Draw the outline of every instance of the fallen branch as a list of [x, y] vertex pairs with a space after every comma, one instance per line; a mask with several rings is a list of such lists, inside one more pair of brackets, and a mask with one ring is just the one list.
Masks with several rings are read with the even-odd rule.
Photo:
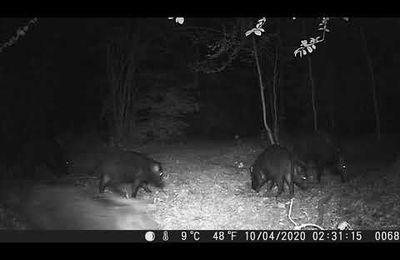
[[320, 226], [315, 224], [309, 223], [304, 224], [300, 225], [298, 224], [291, 218], [292, 206], [294, 198], [292, 198], [290, 204], [288, 218], [289, 216], [289, 219], [295, 226], [294, 230], [300, 230], [304, 228], [305, 227], [312, 226], [310, 227], [315, 227], [321, 230], [323, 230], [325, 229]]
[[[319, 225], [310, 223], [308, 223], [300, 225], [295, 222], [291, 217], [292, 207], [293, 201], [293, 197], [290, 202], [290, 204], [288, 216], [289, 219], [295, 226], [294, 230], [300, 230], [306, 227], [313, 227], [317, 228], [321, 230], [326, 230]], [[330, 195], [320, 200], [318, 208], [319, 208], [319, 219], [317, 222], [318, 224], [322, 224], [323, 218], [323, 210], [324, 212], [323, 204], [327, 203], [331, 198], [333, 194], [330, 194]], [[342, 222], [337, 225], [337, 229], [342, 230], [351, 230], [353, 229], [350, 224], [345, 221], [343, 222]]]

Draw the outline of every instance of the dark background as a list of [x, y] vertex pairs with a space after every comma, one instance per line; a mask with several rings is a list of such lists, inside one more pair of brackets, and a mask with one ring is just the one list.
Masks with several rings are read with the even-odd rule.
[[[4, 49], [0, 56], [1, 137], [9, 144], [36, 135], [56, 136], [67, 132], [79, 133], [88, 131], [101, 132], [109, 131], [101, 116], [102, 107], [108, 94], [108, 89], [105, 45], [110, 34], [110, 28], [119, 22], [117, 18], [39, 18], [38, 23], [31, 26], [30, 30], [13, 45]], [[368, 47], [374, 67], [382, 128], [382, 133], [394, 133], [399, 130], [400, 124], [397, 120], [399, 105], [398, 98], [400, 93], [398, 72], [399, 64], [399, 37], [397, 33], [400, 23], [399, 18], [355, 18], [347, 22], [337, 19], [330, 22], [326, 41], [318, 45], [312, 56], [313, 67], [316, 86], [320, 128], [329, 130], [340, 135], [356, 135], [375, 132], [375, 121], [371, 91], [371, 81], [359, 31], [361, 25], [366, 33]], [[254, 61], [244, 62], [239, 58], [222, 72], [208, 74], [199, 72], [198, 88], [193, 92], [201, 110], [186, 117], [188, 127], [184, 129], [186, 136], [231, 137], [237, 134], [244, 136], [257, 136], [262, 129], [262, 115], [257, 74]], [[312, 116], [307, 58], [294, 57], [293, 52], [299, 46], [302, 39], [317, 35], [318, 19], [310, 18], [306, 21], [307, 33], [301, 32], [301, 22], [283, 17], [280, 24], [282, 38], [287, 47], [287, 54], [282, 54], [281, 79], [279, 88], [280, 124], [282, 128], [299, 129], [312, 129]], [[142, 60], [137, 70], [144, 74], [137, 84], [145, 86], [146, 73], [164, 72], [168, 74], [172, 85], [187, 84], [194, 81], [195, 75], [189, 66], [196, 58], [194, 44], [183, 34], [176, 33], [177, 24], [165, 17], [154, 18], [147, 24], [151, 31], [147, 36], [155, 38], [150, 43], [146, 59]], [[30, 18], [1, 18], [0, 31], [1, 42], [5, 42], [16, 32], [17, 28], [27, 23]], [[184, 26], [218, 28], [229, 19], [187, 18]], [[268, 55], [264, 55], [263, 69], [267, 80], [271, 69], [268, 64]], [[335, 124], [331, 125], [328, 114], [333, 112]], [[156, 38], [158, 34], [163, 35], [161, 40]], [[276, 30], [273, 24], [270, 31]]]
[[[125, 223], [129, 220], [135, 225], [143, 222], [142, 211], [135, 207], [115, 209], [115, 203], [104, 203], [90, 193], [98, 192], [98, 176], [116, 176], [116, 191], [126, 196], [126, 180], [117, 181], [123, 172], [146, 185], [150, 159], [136, 164], [136, 154], [128, 151], [140, 152], [160, 162], [165, 171], [166, 189], [161, 193], [141, 193], [139, 199], [146, 203], [154, 201], [161, 223], [198, 223], [207, 225], [228, 222], [240, 227], [272, 228], [273, 223], [265, 219], [282, 218], [281, 209], [275, 210], [277, 201], [264, 192], [251, 195], [251, 165], [263, 158], [261, 164], [281, 165], [288, 157], [258, 155], [266, 145], [259, 81], [253, 50], [253, 42], [257, 47], [265, 89], [268, 123], [272, 128], [271, 88], [276, 50], [279, 48], [277, 97], [280, 143], [293, 152], [290, 166], [305, 161], [311, 187], [305, 192], [295, 191], [301, 203], [300, 207], [319, 215], [317, 222], [333, 227], [340, 218], [356, 228], [389, 228], [399, 226], [396, 207], [398, 203], [399, 135], [400, 125], [397, 119], [399, 107], [399, 18], [350, 18], [349, 22], [339, 17], [330, 20], [325, 41], [318, 44], [313, 53], [301, 58], [293, 55], [303, 40], [321, 35], [318, 30], [319, 18], [268, 17], [262, 37], [245, 37], [245, 32], [254, 26], [259, 18], [197, 18], [185, 17], [185, 23], [180, 25], [166, 16], [155, 18], [41, 18], [8, 47], [4, 46], [34, 15], [23, 18], [0, 18], [0, 185], [0, 201], [43, 228], [80, 226], [86, 228], [90, 222], [106, 227], [133, 228]], [[318, 135], [316, 139], [306, 133], [314, 131], [309, 72], [309, 57], [311, 57], [318, 115], [318, 128], [334, 135]], [[372, 61], [383, 140], [377, 141], [371, 74], [368, 59]], [[198, 211], [186, 206], [188, 201], [205, 204], [210, 217], [221, 216], [219, 221], [198, 217]], [[128, 97], [124, 91], [130, 92], [132, 100], [116, 100], [115, 105], [126, 112], [121, 129], [114, 115], [112, 98]], [[121, 72], [119, 81], [110, 82], [109, 46], [114, 50], [113, 62], [127, 67], [116, 68], [114, 72]], [[282, 167], [271, 166], [272, 184], [287, 174]], [[311, 180], [319, 167], [323, 182], [318, 184]], [[348, 176], [348, 182], [343, 184], [330, 172]], [[73, 175], [59, 182], [51, 180], [69, 173]], [[4, 222], [15, 222], [13, 215], [4, 215]], [[190, 3], [193, 7], [204, 6], [209, 9], [215, 5]], [[361, 38], [360, 29], [365, 32], [366, 42]], [[294, 178], [299, 167], [291, 167]], [[43, 185], [36, 186], [36, 180], [44, 180]], [[242, 220], [246, 215], [251, 216], [248, 222]], [[308, 2], [298, 4], [310, 7]], [[125, 4], [120, 6], [131, 12]], [[304, 154], [311, 158], [299, 158]], [[237, 49], [236, 57], [230, 60]]]

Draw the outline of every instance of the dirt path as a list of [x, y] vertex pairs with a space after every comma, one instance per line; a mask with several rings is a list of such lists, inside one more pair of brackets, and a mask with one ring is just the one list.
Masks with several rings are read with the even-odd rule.
[[[262, 149], [262, 145], [251, 140], [240, 144], [230, 141], [203, 141], [193, 142], [183, 145], [152, 145], [135, 150], [151, 155], [154, 159], [161, 161], [167, 173], [165, 177], [166, 186], [163, 191], [151, 187], [153, 193], [147, 193], [140, 188], [137, 199], [144, 205], [144, 212], [158, 224], [159, 229], [183, 229], [206, 230], [224, 229], [241, 230], [245, 229], [282, 230], [295, 229], [295, 224], [291, 222], [288, 216], [290, 202], [287, 186], [284, 195], [275, 199], [276, 187], [269, 194], [264, 187], [258, 194], [250, 189], [250, 177], [248, 169]], [[317, 224], [326, 229], [335, 229], [340, 222], [346, 221], [355, 229], [395, 229], [400, 227], [400, 173], [400, 163], [392, 165], [382, 161], [351, 161], [350, 173], [352, 177], [348, 183], [342, 184], [336, 176], [323, 175], [322, 184], [313, 184], [305, 191], [295, 188], [291, 218], [298, 224]], [[82, 189], [92, 190], [93, 195], [97, 195], [97, 178], [87, 176], [70, 176], [64, 181]]]
[[[157, 150], [151, 147], [143, 150], [163, 162], [168, 173], [167, 186], [164, 191], [153, 194], [139, 193], [142, 197], [147, 198], [154, 197], [154, 203], [151, 207], [150, 215], [161, 225], [162, 229], [263, 229], [293, 229], [294, 225], [288, 218], [289, 204], [290, 200], [288, 196], [275, 199], [276, 188], [269, 195], [264, 189], [258, 194], [252, 191], [250, 187], [250, 178], [248, 169], [262, 148], [257, 145], [238, 145], [232, 142], [215, 142], [184, 145]], [[324, 212], [324, 220], [321, 224], [326, 228], [333, 228], [340, 219], [333, 210], [338, 200], [330, 195], [330, 189], [311, 188], [306, 191], [295, 189], [295, 195], [292, 212], [292, 217], [298, 224], [309, 223], [315, 223], [320, 219], [318, 206], [321, 199], [330, 196], [327, 206]]]

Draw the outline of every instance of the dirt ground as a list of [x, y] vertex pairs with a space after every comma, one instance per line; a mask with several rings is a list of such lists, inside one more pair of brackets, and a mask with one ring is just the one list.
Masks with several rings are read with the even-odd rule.
[[[400, 227], [400, 182], [399, 177], [400, 163], [393, 156], [386, 160], [381, 157], [349, 156], [349, 182], [342, 184], [338, 176], [326, 174], [322, 176], [322, 183], [311, 183], [306, 191], [296, 187], [293, 201], [288, 195], [288, 187], [281, 197], [275, 198], [276, 188], [267, 193], [265, 186], [258, 194], [251, 190], [249, 168], [263, 148], [263, 144], [256, 140], [228, 141], [195, 141], [184, 144], [164, 145], [149, 145], [135, 150], [146, 153], [163, 164], [166, 174], [165, 179], [166, 187], [162, 190], [151, 187], [152, 193], [147, 193], [141, 189], [136, 199], [146, 203], [146, 212], [151, 219], [158, 223], [160, 230], [193, 229], [201, 230], [232, 229], [289, 230], [306, 223], [316, 224], [325, 229], [336, 229], [338, 224], [345, 221], [354, 229], [395, 229]], [[89, 188], [96, 194], [97, 180], [92, 176], [88, 176], [84, 169], [69, 177], [67, 181], [78, 187]], [[349, 143], [354, 155], [360, 147]], [[86, 154], [85, 159], [78, 163], [85, 164], [90, 156]], [[289, 218], [289, 209], [292, 205], [291, 214], [292, 222]], [[0, 211], [0, 215], [6, 215]]]
[[[163, 229], [293, 229], [298, 225], [309, 223], [318, 225], [325, 229], [335, 229], [339, 223], [346, 221], [355, 229], [391, 229], [400, 227], [399, 219], [399, 196], [400, 182], [397, 174], [400, 164], [377, 156], [367, 159], [361, 156], [349, 156], [349, 182], [342, 184], [338, 177], [327, 174], [323, 175], [321, 184], [313, 183], [304, 191], [295, 187], [295, 195], [292, 202], [287, 192], [281, 197], [275, 199], [276, 186], [269, 194], [264, 187], [258, 194], [250, 189], [250, 177], [248, 169], [263, 148], [262, 143], [254, 140], [245, 140], [240, 143], [233, 141], [196, 142], [180, 145], [171, 145], [163, 147], [149, 146], [141, 149], [163, 162], [168, 173], [166, 181], [167, 185], [163, 192], [157, 192], [153, 194], [141, 193], [142, 198], [153, 199], [149, 213]], [[348, 144], [349, 149], [358, 154], [359, 145]], [[295, 224], [289, 218], [290, 203], [292, 203], [291, 217]]]

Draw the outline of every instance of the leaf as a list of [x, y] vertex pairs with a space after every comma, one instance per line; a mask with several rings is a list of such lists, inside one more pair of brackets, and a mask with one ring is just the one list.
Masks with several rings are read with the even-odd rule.
[[255, 30], [255, 32], [254, 33], [259, 36], [261, 36], [262, 32], [259, 30]]
[[307, 52], [304, 48], [302, 51], [303, 55], [306, 55], [307, 53]]
[[175, 19], [177, 23], [182, 24], [184, 23], [184, 18], [182, 17], [178, 17]]
[[245, 35], [246, 37], [253, 33], [254, 29], [253, 29], [246, 31]]

